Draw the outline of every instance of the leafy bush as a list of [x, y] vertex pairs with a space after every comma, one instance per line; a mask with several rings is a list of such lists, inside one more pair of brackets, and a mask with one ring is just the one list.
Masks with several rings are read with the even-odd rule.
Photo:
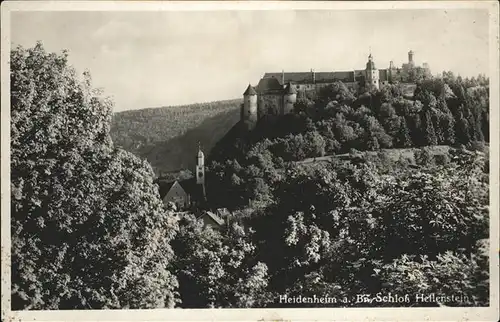
[[[291, 171], [275, 190], [273, 194], [277, 202], [263, 211], [268, 215], [254, 217], [250, 224], [256, 231], [255, 240], [259, 242], [259, 259], [269, 267], [270, 279], [268, 290], [271, 294], [326, 295], [352, 299], [358, 294], [394, 293], [415, 294], [419, 287], [402, 267], [411, 267], [416, 271], [423, 271], [418, 281], [429, 284], [427, 291], [449, 295], [460, 293], [469, 297], [470, 301], [459, 305], [486, 305], [488, 296], [487, 259], [475, 257], [478, 251], [477, 240], [488, 238], [488, 179], [483, 170], [484, 156], [458, 152], [459, 159], [442, 166], [423, 167], [419, 169], [401, 168], [388, 172], [372, 163], [333, 165], [306, 172], [299, 168]], [[363, 306], [368, 304], [349, 301], [325, 304], [325, 306]], [[434, 265], [431, 271], [424, 271], [424, 265]], [[279, 306], [274, 299], [266, 305]], [[424, 256], [425, 262], [416, 260], [419, 256]], [[454, 262], [447, 271], [447, 261]], [[284, 231], [283, 235], [275, 235], [275, 231]], [[475, 291], [472, 285], [483, 285]], [[406, 302], [397, 305], [416, 305]], [[444, 305], [454, 305], [449, 301]]]
[[[469, 256], [448, 251], [437, 256], [436, 260], [432, 261], [425, 255], [418, 259], [414, 256], [403, 255], [389, 264], [381, 265], [374, 269], [375, 274], [382, 282], [381, 294], [391, 293], [396, 294], [411, 294], [410, 305], [417, 306], [427, 305], [440, 306], [489, 306], [489, 284], [488, 261], [486, 256], [482, 256], [475, 253]], [[431, 299], [430, 294], [436, 295]]]
[[176, 256], [172, 269], [178, 277], [180, 284], [181, 307], [188, 308], [215, 307], [252, 307], [259, 306], [263, 298], [262, 294], [267, 286], [267, 265], [254, 260], [255, 254], [255, 248], [250, 239], [250, 232], [236, 222], [230, 223], [220, 231], [214, 230], [209, 227], [205, 227], [201, 219], [197, 219], [192, 215], [186, 215], [179, 221], [180, 231], [172, 243]]

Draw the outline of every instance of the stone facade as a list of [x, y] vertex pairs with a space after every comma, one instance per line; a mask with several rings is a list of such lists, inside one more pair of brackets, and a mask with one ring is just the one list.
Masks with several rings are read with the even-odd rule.
[[414, 82], [416, 75], [430, 76], [430, 70], [428, 64], [424, 63], [422, 67], [415, 65], [413, 51], [409, 51], [408, 56], [408, 63], [403, 64], [401, 68], [396, 68], [391, 60], [388, 69], [377, 69], [371, 53], [368, 58], [365, 69], [348, 71], [328, 72], [316, 72], [312, 70], [308, 72], [266, 73], [255, 87], [249, 84], [243, 95], [244, 101], [241, 108], [241, 121], [251, 129], [259, 119], [266, 115], [282, 115], [293, 113], [298, 91], [307, 91], [316, 90], [334, 83], [340, 81], [355, 90], [362, 88], [374, 88], [378, 89], [390, 83], [410, 83]]

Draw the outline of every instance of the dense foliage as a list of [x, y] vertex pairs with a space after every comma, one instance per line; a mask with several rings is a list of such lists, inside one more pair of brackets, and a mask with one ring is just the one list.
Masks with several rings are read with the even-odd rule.
[[157, 186], [153, 184], [154, 175], [150, 166], [130, 153], [114, 148], [109, 133], [109, 124], [111, 117], [111, 103], [92, 88], [88, 72], [81, 80], [68, 64], [66, 52], [60, 55], [46, 52], [40, 43], [29, 49], [18, 47], [11, 51], [11, 161], [12, 309], [61, 309], [138, 308], [170, 307], [174, 305], [174, 289], [177, 285], [176, 279], [167, 268], [174, 255], [169, 244], [177, 225], [165, 210], [159, 195]]
[[[488, 241], [489, 200], [488, 189], [488, 157], [484, 151], [474, 152], [452, 148], [435, 156], [430, 149], [419, 150], [411, 160], [404, 157], [394, 160], [387, 153], [371, 154], [352, 154], [344, 160], [330, 160], [324, 163], [299, 164], [281, 171], [273, 181], [264, 176], [260, 183], [268, 188], [254, 188], [251, 182], [245, 187], [261, 195], [245, 209], [244, 223], [256, 231], [253, 237], [257, 248], [258, 260], [268, 266], [270, 281], [263, 296], [267, 301], [266, 306], [287, 306], [279, 301], [280, 295], [297, 296], [328, 296], [338, 298], [338, 303], [329, 303], [324, 306], [425, 306], [430, 305], [469, 306], [487, 306], [489, 298], [488, 278], [488, 261], [481, 244]], [[371, 298], [389, 294], [410, 295], [408, 302], [358, 302], [357, 294], [369, 294]], [[416, 294], [462, 295], [461, 300], [447, 298], [418, 302]]]
[[[436, 292], [445, 293], [452, 288], [455, 293], [469, 294], [470, 303], [445, 303], [451, 305], [485, 305], [488, 300], [488, 288], [476, 289], [478, 280], [487, 285], [488, 263], [484, 260], [476, 262], [470, 256], [479, 252], [476, 242], [488, 238], [488, 192], [487, 175], [484, 171], [484, 154], [472, 155], [459, 153], [454, 162], [444, 165], [428, 166], [418, 169], [399, 167], [400, 171], [394, 171], [384, 174], [371, 163], [362, 163], [358, 165], [330, 165], [314, 170], [293, 170], [274, 192], [275, 203], [266, 208], [252, 223], [260, 243], [259, 254], [271, 271], [270, 291], [280, 294], [302, 294], [305, 290], [311, 294], [329, 294], [352, 299], [358, 294], [394, 293], [411, 294]], [[412, 275], [421, 276], [418, 285], [412, 282]], [[411, 267], [401, 272], [403, 263]], [[446, 268], [446, 260], [453, 264]], [[280, 230], [284, 234], [271, 234]], [[440, 282], [433, 281], [435, 276]]]
[[242, 226], [235, 221], [229, 222], [217, 231], [209, 227], [205, 227], [202, 220], [197, 220], [193, 215], [189, 214], [182, 217], [179, 223], [180, 231], [172, 243], [176, 256], [173, 267], [173, 271], [178, 278], [180, 285], [179, 291], [181, 300], [180, 306], [184, 308], [217, 307], [255, 307], [262, 306], [263, 299], [262, 294], [268, 284], [267, 268], [265, 264], [256, 261], [256, 248], [253, 244], [251, 238], [252, 232]]

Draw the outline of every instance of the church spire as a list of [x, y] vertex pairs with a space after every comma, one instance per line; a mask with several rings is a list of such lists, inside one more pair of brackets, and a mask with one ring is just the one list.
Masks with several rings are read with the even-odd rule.
[[196, 180], [197, 184], [201, 184], [204, 185], [205, 181], [204, 174], [205, 176], [204, 159], [204, 154], [201, 149], [201, 142], [198, 142], [198, 152], [197, 156], [196, 175]]

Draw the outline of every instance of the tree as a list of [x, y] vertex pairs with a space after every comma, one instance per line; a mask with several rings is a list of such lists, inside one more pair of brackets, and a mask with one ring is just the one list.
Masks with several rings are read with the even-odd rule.
[[325, 107], [329, 102], [334, 101], [340, 102], [342, 104], [351, 104], [355, 99], [353, 94], [345, 84], [340, 81], [336, 81], [336, 82], [330, 85], [320, 88], [318, 95], [318, 99], [321, 103], [322, 107]]
[[203, 221], [196, 219], [192, 214], [185, 214], [179, 223], [180, 228], [178, 234], [172, 243], [176, 256], [172, 269], [179, 278], [180, 286], [181, 307], [186, 308], [219, 307], [237, 307], [242, 308], [260, 306], [265, 299], [264, 295], [267, 284], [267, 266], [255, 260], [255, 247], [250, 240], [251, 232], [236, 222], [230, 222], [219, 230], [215, 230], [210, 227], [204, 227]]
[[325, 148], [326, 144], [325, 141], [321, 135], [316, 131], [311, 131], [313, 132], [308, 132], [304, 137], [304, 138], [306, 145], [307, 154], [309, 157], [313, 157], [322, 156], [325, 154]]
[[298, 114], [303, 113], [308, 114], [309, 110], [313, 107], [313, 102], [306, 97], [299, 97], [294, 105], [294, 112]]
[[399, 147], [404, 148], [411, 147], [412, 145], [411, 138], [409, 132], [409, 131], [406, 120], [404, 116], [400, 116], [400, 123], [401, 125], [397, 134], [396, 141], [396, 145]]
[[380, 145], [379, 145], [377, 137], [372, 134], [374, 133], [369, 132], [366, 144], [366, 148], [371, 151], [376, 151], [380, 149]]
[[468, 144], [471, 140], [469, 125], [469, 124], [464, 116], [462, 112], [460, 112], [460, 116], [455, 124], [455, 129], [456, 137], [459, 143], [464, 144]]
[[432, 92], [424, 88], [425, 89], [420, 88], [423, 86], [418, 86], [416, 90], [415, 91], [414, 96], [415, 100], [419, 100], [425, 107], [430, 108], [435, 108], [437, 104], [437, 102], [435, 97]]
[[374, 116], [370, 116], [366, 115], [363, 120], [362, 124], [366, 131], [366, 147], [371, 150], [377, 150], [379, 147], [384, 148], [388, 148], [392, 147], [392, 137], [387, 134], [382, 126]]
[[428, 110], [424, 112], [423, 117], [423, 123], [424, 127], [423, 129], [424, 139], [425, 145], [437, 145], [438, 141], [437, 142], [437, 137], [435, 131], [431, 114], [431, 111]]
[[156, 308], [174, 306], [174, 291], [178, 283], [167, 267], [173, 255], [169, 245], [177, 226], [165, 209], [159, 195], [157, 186], [153, 183], [154, 173], [149, 165], [129, 153], [113, 148], [109, 133], [109, 122], [111, 115], [111, 103], [92, 88], [89, 74], [85, 73], [83, 81], [78, 79], [74, 70], [68, 65], [66, 52], [61, 55], [48, 53], [39, 42], [34, 48], [26, 49], [18, 47], [11, 51], [11, 192], [12, 258], [12, 309]]
[[[461, 300], [455, 300], [451, 297], [435, 298], [431, 299], [433, 306], [443, 305], [450, 306], [487, 306], [489, 302], [489, 284], [487, 256], [475, 253], [470, 256], [449, 251], [437, 256], [436, 260], [429, 260], [428, 256], [415, 257], [403, 255], [392, 262], [384, 265], [378, 264], [374, 270], [382, 282], [383, 287], [380, 291], [385, 294], [389, 292], [397, 294], [440, 294], [447, 293], [453, 294], [456, 290], [460, 290]], [[415, 298], [411, 298], [409, 303], [415, 305]]]
[[444, 143], [448, 145], [453, 145], [455, 142], [455, 134], [454, 123], [454, 119], [450, 112], [445, 114], [440, 115], [440, 125], [443, 136]]
[[434, 159], [434, 155], [431, 150], [427, 147], [426, 147], [415, 150], [414, 154], [415, 160], [418, 165], [426, 166], [433, 165], [435, 161]]

